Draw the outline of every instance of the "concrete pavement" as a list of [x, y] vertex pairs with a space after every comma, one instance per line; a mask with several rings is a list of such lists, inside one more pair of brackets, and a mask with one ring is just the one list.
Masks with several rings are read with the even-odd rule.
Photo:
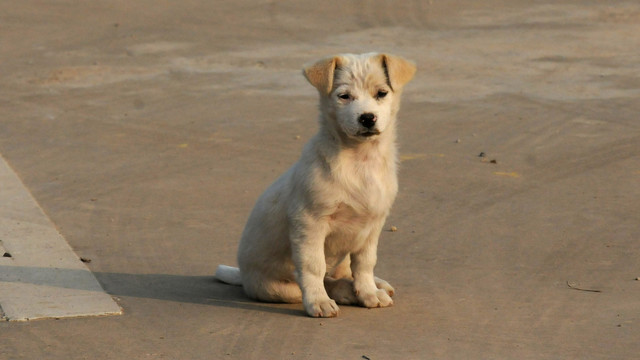
[[[342, 2], [278, 1], [209, 2], [193, 0], [173, 4], [147, 0], [132, 2], [0, 2], [0, 110], [0, 151], [78, 257], [93, 259], [88, 265], [101, 286], [125, 311], [120, 316], [0, 323], [0, 359], [629, 359], [639, 354], [640, 274], [640, 164], [640, 74], [640, 6], [635, 1], [466, 1]], [[398, 231], [382, 233], [377, 272], [397, 289], [394, 306], [385, 310], [344, 307], [337, 319], [306, 318], [300, 305], [262, 304], [247, 299], [239, 288], [217, 283], [212, 275], [218, 264], [233, 264], [239, 234], [258, 194], [296, 159], [304, 142], [316, 132], [316, 93], [299, 72], [303, 64], [329, 54], [374, 50], [396, 53], [415, 60], [420, 70], [406, 89], [399, 127], [402, 158], [399, 195], [388, 223]]]

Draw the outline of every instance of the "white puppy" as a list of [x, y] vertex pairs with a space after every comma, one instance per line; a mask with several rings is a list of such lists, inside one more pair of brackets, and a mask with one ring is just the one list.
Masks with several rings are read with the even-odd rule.
[[307, 314], [314, 317], [336, 317], [339, 310], [337, 304], [358, 304], [369, 308], [391, 306], [394, 289], [385, 281], [374, 277], [378, 239], [397, 192], [396, 117], [399, 107], [402, 88], [413, 76], [416, 69], [413, 64], [397, 56], [372, 53], [359, 55], [346, 54], [324, 59], [304, 69], [304, 74], [310, 83], [318, 89], [320, 97], [319, 131], [305, 146], [298, 162], [268, 188], [258, 200], [246, 224], [238, 249], [238, 268], [220, 265], [215, 276], [225, 283], [241, 285], [248, 296], [262, 301], [296, 303], [302, 301]]

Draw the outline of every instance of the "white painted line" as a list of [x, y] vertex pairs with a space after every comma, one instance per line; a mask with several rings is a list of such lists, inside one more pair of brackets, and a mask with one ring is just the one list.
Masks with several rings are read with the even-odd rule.
[[93, 274], [81, 261], [42, 210], [18, 177], [0, 155], [0, 306], [2, 319], [12, 321], [21, 321], [33, 319], [107, 315], [121, 314], [122, 310], [109, 295], [105, 293]]

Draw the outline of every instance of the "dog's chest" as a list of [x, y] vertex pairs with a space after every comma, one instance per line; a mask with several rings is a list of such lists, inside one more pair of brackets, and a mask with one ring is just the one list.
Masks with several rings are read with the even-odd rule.
[[351, 174], [348, 187], [342, 186], [343, 190], [328, 219], [330, 231], [325, 241], [325, 255], [329, 257], [334, 256], [341, 258], [347, 253], [359, 250], [368, 238], [383, 224], [395, 197], [397, 189], [397, 181], [395, 173], [377, 173], [365, 171], [361, 172], [355, 171]]
[[335, 210], [330, 217], [332, 221], [343, 224], [364, 225], [372, 219], [383, 218], [387, 215], [396, 195], [397, 189], [397, 179], [394, 165], [380, 159], [352, 162], [340, 169], [336, 181], [341, 182], [335, 187], [342, 190], [336, 202]]

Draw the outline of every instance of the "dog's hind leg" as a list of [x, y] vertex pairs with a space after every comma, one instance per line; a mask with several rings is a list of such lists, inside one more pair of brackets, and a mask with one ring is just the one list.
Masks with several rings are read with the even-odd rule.
[[246, 294], [250, 297], [264, 302], [287, 303], [298, 303], [302, 302], [302, 293], [300, 288], [296, 282], [292, 280], [280, 280], [266, 279], [262, 276], [256, 277], [249, 277], [245, 276], [243, 279], [243, 287]]
[[[329, 296], [339, 304], [348, 305], [359, 304], [353, 288], [353, 280], [349, 278], [343, 278], [337, 279], [327, 276], [324, 280], [325, 287]], [[392, 298], [396, 290], [386, 281], [375, 276], [375, 283], [377, 288], [386, 292]]]
[[394, 288], [386, 281], [380, 278], [376, 277], [374, 277], [375, 284], [378, 289], [385, 290], [390, 297], [394, 297], [395, 292]]
[[[340, 304], [349, 305], [358, 303], [353, 287], [353, 279], [350, 266], [350, 257], [346, 256], [339, 264], [334, 267], [329, 275], [325, 277], [324, 281], [326, 290], [330, 297]], [[388, 282], [378, 277], [373, 277], [377, 288], [383, 290], [391, 297], [393, 297], [395, 290]]]
[[278, 302], [289, 303], [302, 303], [302, 293], [300, 288], [296, 282], [292, 281], [273, 281], [273, 282], [265, 284], [264, 289], [265, 290], [261, 298], [262, 301]]
[[331, 269], [329, 273], [325, 276], [324, 281], [325, 288], [329, 297], [338, 303], [338, 304], [349, 305], [357, 304], [358, 302], [353, 286], [353, 278], [351, 275], [350, 260], [350, 256], [347, 254], [338, 264]]
[[353, 280], [348, 278], [335, 279], [327, 275], [324, 279], [325, 288], [330, 298], [334, 300], [338, 304], [348, 305], [357, 304], [358, 300], [355, 294], [353, 286]]

